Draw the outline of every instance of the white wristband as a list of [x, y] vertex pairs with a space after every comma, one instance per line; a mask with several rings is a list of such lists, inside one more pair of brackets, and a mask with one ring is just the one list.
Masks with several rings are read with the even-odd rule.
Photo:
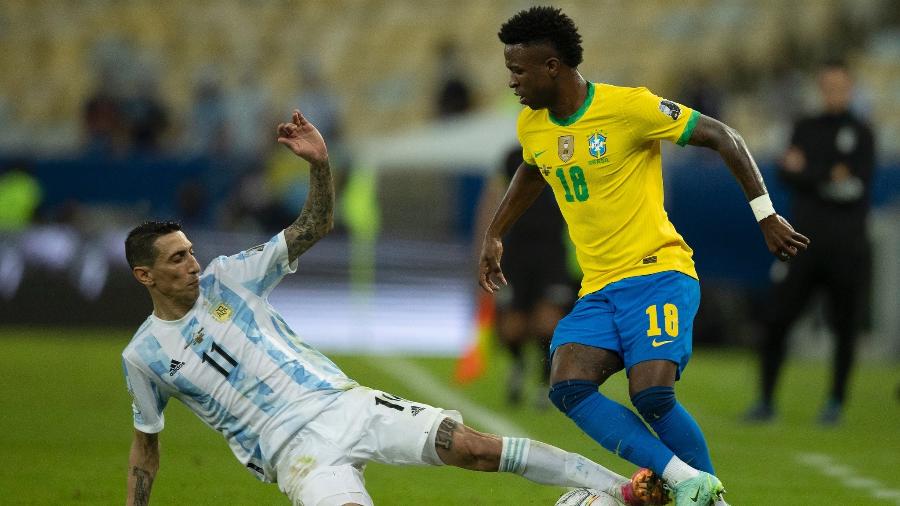
[[771, 200], [768, 194], [763, 194], [751, 200], [749, 204], [757, 221], [758, 222], [771, 215], [776, 214]]

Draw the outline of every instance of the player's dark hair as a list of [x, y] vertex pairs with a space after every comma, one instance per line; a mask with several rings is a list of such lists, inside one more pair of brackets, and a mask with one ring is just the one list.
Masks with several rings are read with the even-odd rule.
[[830, 58], [822, 62], [821, 67], [824, 70], [837, 70], [842, 71], [849, 74], [849, 67], [846, 61], [842, 59], [838, 58]]
[[518, 12], [503, 24], [498, 34], [499, 39], [506, 45], [522, 44], [527, 45], [546, 43], [554, 47], [563, 63], [570, 67], [575, 68], [583, 61], [583, 49], [581, 45], [582, 40], [572, 19], [565, 14], [560, 9], [547, 6], [536, 6], [529, 9]]
[[182, 229], [179, 223], [172, 221], [147, 221], [136, 227], [129, 232], [125, 242], [125, 253], [129, 266], [132, 268], [143, 265], [152, 265], [158, 253], [154, 245], [157, 238]]
[[822, 67], [828, 69], [837, 69], [846, 70], [850, 68], [847, 64], [847, 61], [842, 58], [829, 58], [822, 62]]

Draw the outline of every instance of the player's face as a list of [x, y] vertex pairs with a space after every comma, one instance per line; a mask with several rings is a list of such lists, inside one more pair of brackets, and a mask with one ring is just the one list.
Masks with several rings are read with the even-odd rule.
[[545, 45], [531, 45], [516, 44], [505, 46], [504, 52], [506, 66], [510, 72], [509, 86], [519, 98], [520, 103], [536, 110], [549, 107], [552, 103], [555, 97], [554, 79], [559, 62], [551, 48]]
[[157, 256], [154, 264], [150, 270], [153, 280], [153, 285], [156, 290], [165, 296], [186, 305], [192, 305], [199, 296], [199, 282], [200, 266], [193, 253], [192, 245], [183, 232], [179, 231], [158, 237], [154, 245], [157, 251]]

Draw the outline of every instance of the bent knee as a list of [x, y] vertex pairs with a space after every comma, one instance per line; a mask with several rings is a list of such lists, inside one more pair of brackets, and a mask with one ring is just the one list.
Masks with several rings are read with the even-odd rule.
[[549, 397], [552, 403], [562, 412], [567, 414], [575, 408], [591, 395], [597, 393], [599, 386], [596, 382], [581, 380], [567, 380], [555, 383], [551, 387], [549, 393]]
[[601, 348], [575, 343], [566, 343], [558, 347], [553, 353], [551, 366], [550, 383], [554, 384], [569, 380], [586, 380], [602, 385], [609, 376], [623, 369], [624, 365], [621, 357], [614, 352]]
[[665, 386], [654, 386], [641, 391], [631, 397], [632, 403], [645, 421], [652, 423], [660, 419], [670, 412], [676, 406], [676, 399], [674, 388]]

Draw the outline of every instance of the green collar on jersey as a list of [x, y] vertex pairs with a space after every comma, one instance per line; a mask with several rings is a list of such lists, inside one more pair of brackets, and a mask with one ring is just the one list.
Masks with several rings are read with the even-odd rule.
[[573, 124], [579, 120], [585, 113], [591, 104], [594, 96], [594, 86], [592, 82], [588, 81], [587, 84], [587, 92], [585, 100], [579, 109], [573, 114], [567, 118], [563, 119], [556, 118], [548, 109], [548, 116], [551, 121], [558, 126], [568, 126]]

